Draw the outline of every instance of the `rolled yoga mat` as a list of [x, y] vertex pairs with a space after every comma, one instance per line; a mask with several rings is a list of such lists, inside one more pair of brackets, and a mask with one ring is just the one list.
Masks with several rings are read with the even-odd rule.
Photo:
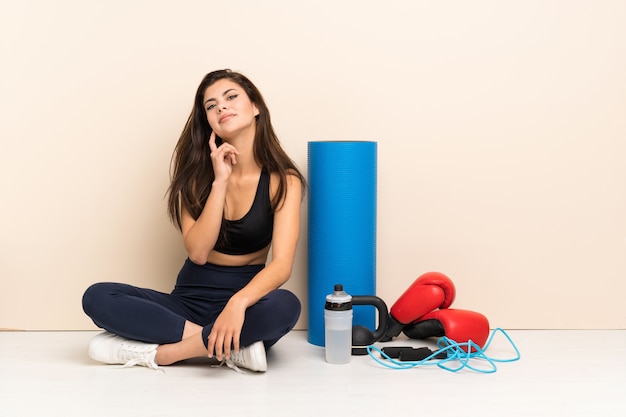
[[[325, 296], [333, 292], [334, 284], [342, 284], [349, 295], [375, 295], [376, 279], [376, 217], [377, 177], [377, 143], [366, 141], [320, 141], [308, 143], [308, 180], [309, 184], [308, 203], [308, 342], [315, 345], [324, 346], [324, 314]], [[353, 311], [353, 325], [363, 325], [375, 331], [376, 309], [370, 306], [354, 306]]]

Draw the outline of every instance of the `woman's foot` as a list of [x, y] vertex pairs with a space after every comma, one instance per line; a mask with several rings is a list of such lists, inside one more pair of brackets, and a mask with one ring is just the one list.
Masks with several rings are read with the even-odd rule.
[[126, 367], [135, 365], [144, 366], [154, 369], [159, 369], [155, 361], [155, 357], [158, 345], [129, 340], [108, 332], [104, 332], [95, 336], [91, 341], [89, 345], [89, 356], [94, 360], [109, 364], [120, 364]]
[[264, 345], [262, 341], [258, 341], [248, 346], [241, 348], [238, 353], [232, 350], [230, 359], [225, 361], [228, 366], [241, 367], [258, 372], [265, 372], [267, 369], [266, 353]]

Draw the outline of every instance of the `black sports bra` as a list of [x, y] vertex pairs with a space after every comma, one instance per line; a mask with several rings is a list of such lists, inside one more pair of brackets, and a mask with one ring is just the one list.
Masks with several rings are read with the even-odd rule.
[[241, 255], [253, 253], [264, 248], [271, 243], [272, 237], [274, 218], [274, 214], [271, 207], [270, 196], [270, 177], [268, 172], [264, 168], [261, 173], [254, 200], [251, 208], [241, 219], [235, 220], [225, 220], [220, 231], [220, 237], [214, 247], [215, 251], [231, 255]]

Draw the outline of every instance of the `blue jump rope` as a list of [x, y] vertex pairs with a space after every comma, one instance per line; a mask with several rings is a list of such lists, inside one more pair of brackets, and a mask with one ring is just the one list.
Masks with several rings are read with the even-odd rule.
[[[437, 344], [440, 349], [420, 361], [400, 361], [390, 357], [384, 351], [373, 345], [366, 346], [367, 352], [370, 357], [378, 363], [386, 367], [393, 369], [401, 370], [414, 368], [420, 366], [435, 366], [451, 372], [458, 372], [465, 368], [480, 373], [493, 373], [497, 371], [496, 363], [514, 362], [520, 359], [520, 353], [516, 345], [505, 331], [500, 328], [494, 328], [483, 349], [471, 340], [467, 342], [459, 343], [445, 336], [437, 340]], [[487, 356], [486, 353], [495, 335], [501, 333], [508, 341], [515, 351], [515, 356], [511, 358], [500, 359]], [[474, 366], [471, 361], [483, 364], [483, 366]], [[382, 360], [374, 354], [377, 353], [385, 360]], [[445, 358], [439, 359], [445, 354]]]

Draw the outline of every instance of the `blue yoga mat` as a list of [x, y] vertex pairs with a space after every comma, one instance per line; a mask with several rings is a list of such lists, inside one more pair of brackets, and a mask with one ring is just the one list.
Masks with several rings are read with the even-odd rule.
[[[315, 345], [324, 346], [324, 312], [325, 296], [333, 292], [334, 284], [343, 284], [346, 292], [351, 295], [375, 295], [376, 279], [376, 227], [377, 143], [366, 141], [320, 141], [308, 143], [308, 180], [309, 184], [308, 207], [308, 342]], [[369, 306], [354, 306], [353, 325], [362, 325], [374, 330], [376, 323], [376, 310]]]

